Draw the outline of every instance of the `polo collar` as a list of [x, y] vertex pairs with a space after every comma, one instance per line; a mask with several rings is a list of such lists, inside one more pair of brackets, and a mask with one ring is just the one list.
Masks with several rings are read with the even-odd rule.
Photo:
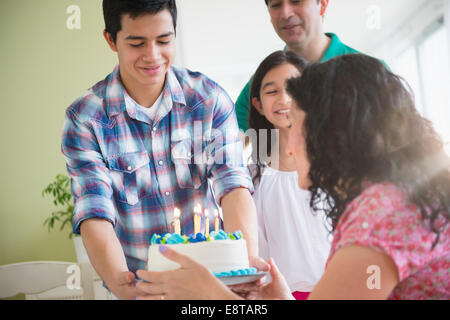
[[[334, 57], [342, 54], [342, 49], [344, 46], [343, 44], [337, 35], [333, 33], [325, 33], [331, 40], [329, 47], [327, 49], [323, 55], [320, 61], [321, 63], [326, 61], [329, 60]], [[287, 46], [285, 46], [283, 50], [283, 51], [287, 51]]]
[[343, 50], [344, 46], [343, 44], [337, 35], [333, 33], [326, 33], [326, 34], [331, 40], [329, 46], [323, 55], [320, 61], [320, 62], [324, 62], [330, 60], [330, 59], [343, 54]]

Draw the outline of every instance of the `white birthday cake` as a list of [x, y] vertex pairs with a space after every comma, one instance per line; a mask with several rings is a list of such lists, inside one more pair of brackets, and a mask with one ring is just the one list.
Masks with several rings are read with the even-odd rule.
[[221, 230], [218, 232], [213, 232], [206, 236], [201, 233], [189, 236], [169, 233], [162, 236], [157, 234], [153, 235], [149, 249], [148, 256], [148, 271], [164, 271], [177, 269], [181, 265], [164, 257], [159, 251], [159, 245], [164, 244], [189, 257], [208, 268], [213, 273], [218, 277], [223, 277], [241, 275], [247, 275], [256, 273], [256, 268], [249, 268], [249, 263], [246, 242], [240, 231], [231, 234]]

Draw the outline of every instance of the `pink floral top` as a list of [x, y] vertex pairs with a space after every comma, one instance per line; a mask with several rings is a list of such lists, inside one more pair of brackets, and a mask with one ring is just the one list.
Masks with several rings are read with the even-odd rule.
[[397, 267], [399, 278], [399, 282], [390, 295], [388, 299], [450, 299], [450, 229], [448, 223], [441, 234], [439, 241], [433, 250], [430, 250], [436, 238], [436, 234], [425, 227], [420, 211], [416, 205], [407, 201], [407, 193], [390, 183], [382, 183], [369, 186], [347, 206], [336, 227], [330, 253], [327, 264], [338, 250], [348, 245], [358, 245], [372, 248], [389, 255]]

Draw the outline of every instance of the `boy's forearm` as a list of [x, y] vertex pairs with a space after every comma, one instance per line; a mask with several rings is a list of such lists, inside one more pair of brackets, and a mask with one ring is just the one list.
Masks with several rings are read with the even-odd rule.
[[111, 223], [106, 220], [93, 218], [83, 221], [80, 227], [82, 239], [92, 265], [98, 274], [105, 282], [109, 286], [115, 283], [117, 276], [120, 272], [126, 272], [128, 269], [123, 250]]
[[244, 188], [237, 188], [226, 195], [222, 198], [221, 205], [223, 213], [224, 225], [225, 231], [230, 232], [241, 230], [246, 240], [249, 256], [258, 256], [258, 238], [256, 208], [250, 192]]

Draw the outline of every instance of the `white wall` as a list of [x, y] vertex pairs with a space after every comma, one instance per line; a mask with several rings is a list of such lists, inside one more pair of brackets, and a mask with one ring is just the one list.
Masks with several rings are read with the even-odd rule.
[[325, 21], [325, 30], [332, 31], [338, 34], [343, 41], [359, 50], [369, 54], [373, 54], [379, 45], [403, 23], [426, 2], [431, 2], [436, 0], [331, 0], [329, 6], [327, 15]]
[[[444, 0], [445, 4], [444, 5], [445, 14], [444, 17], [447, 30], [447, 41], [449, 52], [450, 50], [450, 0]], [[449, 75], [450, 73], [450, 68], [448, 71]], [[450, 64], [449, 65], [450, 67]]]
[[190, 69], [204, 73], [220, 83], [228, 92], [233, 99], [237, 98], [241, 89], [249, 79], [261, 61], [272, 52], [283, 48], [284, 44], [278, 37], [272, 27], [264, 0], [178, 0], [177, 4], [179, 13], [178, 41], [181, 46], [178, 59], [179, 63]]
[[381, 33], [378, 39], [373, 45], [373, 52], [390, 62], [394, 62], [395, 58], [417, 38], [431, 23], [441, 16], [444, 10], [444, 2], [449, 0], [427, 0], [425, 1], [421, 1], [415, 10], [408, 14], [402, 19], [396, 23], [393, 23]]
[[[284, 44], [278, 37], [272, 27], [266, 5], [263, 0], [178, 0], [179, 19], [178, 36], [178, 51], [176, 63], [196, 71], [201, 71], [221, 84], [228, 92], [232, 98], [236, 99], [240, 91], [263, 59], [272, 52], [283, 48]], [[331, 0], [325, 20], [325, 31], [330, 31], [336, 33], [347, 44], [363, 52], [370, 54], [376, 54], [389, 63], [391, 59], [389, 52], [377, 50], [384, 43], [385, 39], [392, 35], [404, 21], [426, 2], [441, 1], [443, 0]], [[373, 9], [379, 10], [379, 28], [373, 24]]]

